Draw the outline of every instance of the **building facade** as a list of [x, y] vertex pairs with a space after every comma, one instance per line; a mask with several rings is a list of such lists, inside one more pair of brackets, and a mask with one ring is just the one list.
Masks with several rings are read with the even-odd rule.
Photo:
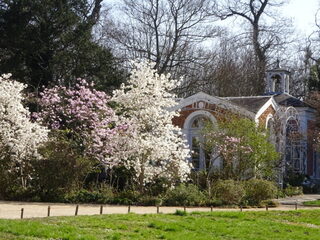
[[209, 120], [214, 124], [218, 125], [219, 119], [228, 113], [234, 113], [253, 120], [258, 124], [270, 130], [272, 136], [271, 140], [275, 145], [282, 158], [279, 171], [280, 175], [280, 184], [286, 172], [292, 171], [307, 175], [313, 178], [320, 178], [320, 161], [319, 154], [313, 149], [312, 135], [314, 127], [316, 115], [316, 111], [312, 107], [289, 94], [290, 73], [285, 69], [280, 68], [278, 64], [276, 68], [266, 72], [267, 85], [266, 94], [259, 96], [233, 97], [223, 97], [211, 96], [202, 92], [196, 94], [180, 100], [175, 109], [180, 111], [180, 116], [173, 119], [173, 123], [181, 128], [192, 152], [191, 160], [195, 169], [207, 169], [212, 158], [201, 146], [202, 137], [201, 130], [205, 121]]

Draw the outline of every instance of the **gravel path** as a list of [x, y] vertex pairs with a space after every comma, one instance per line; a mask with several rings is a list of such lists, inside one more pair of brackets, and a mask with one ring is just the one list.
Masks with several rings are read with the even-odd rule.
[[[76, 204], [45, 203], [29, 202], [18, 202], [0, 201], [0, 218], [7, 219], [17, 219], [21, 218], [21, 210], [23, 207], [23, 218], [47, 217], [48, 211], [48, 206], [50, 206], [50, 216], [74, 216], [76, 211]], [[281, 203], [287, 204], [289, 205], [281, 205], [276, 208], [269, 208], [269, 210], [295, 210], [295, 202], [302, 203], [300, 202], [312, 200], [320, 199], [320, 195], [305, 195], [296, 197], [277, 200]], [[100, 214], [101, 205], [95, 204], [79, 204], [78, 215], [93, 215]], [[124, 214], [128, 213], [128, 206], [107, 205], [103, 205], [103, 214]], [[153, 206], [148, 207], [136, 206], [130, 206], [130, 212], [141, 214], [153, 214], [157, 213], [157, 207]], [[177, 209], [181, 210], [185, 209], [182, 207], [159, 207], [159, 213], [174, 213]], [[186, 212], [199, 211], [211, 211], [211, 207], [187, 207]], [[240, 211], [240, 208], [213, 208], [212, 211]], [[243, 209], [243, 211], [266, 211], [266, 208], [252, 208], [250, 209]], [[305, 207], [298, 204], [298, 209], [315, 209], [315, 207]]]

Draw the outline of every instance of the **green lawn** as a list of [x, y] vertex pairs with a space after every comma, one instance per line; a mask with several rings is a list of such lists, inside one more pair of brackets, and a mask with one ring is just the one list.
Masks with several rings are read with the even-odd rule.
[[306, 211], [291, 211], [247, 212], [224, 212], [202, 213], [191, 213], [186, 216], [159, 214], [139, 215], [135, 214], [65, 217], [53, 217], [40, 219], [24, 220], [0, 220], [0, 239], [19, 239], [23, 240], [38, 239], [83, 239], [87, 240], [94, 239], [179, 239], [186, 240], [190, 239], [194, 240], [201, 239], [224, 239], [228, 240], [235, 239], [255, 240], [264, 239], [268, 240], [273, 239], [282, 240], [297, 239], [316, 240], [320, 239], [320, 210]]
[[317, 200], [313, 201], [308, 201], [302, 203], [305, 205], [311, 205], [316, 206], [320, 206], [320, 200]]

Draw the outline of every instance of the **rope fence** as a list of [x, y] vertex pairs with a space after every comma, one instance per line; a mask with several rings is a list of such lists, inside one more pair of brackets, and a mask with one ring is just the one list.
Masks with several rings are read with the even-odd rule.
[[[166, 213], [173, 213], [177, 210], [183, 210], [184, 212], [201, 211], [211, 212], [216, 211], [241, 211], [239, 212], [256, 210], [257, 211], [269, 211], [270, 207], [265, 205], [265, 208], [254, 209], [250, 208], [246, 208], [240, 205], [239, 208], [230, 209], [216, 208], [212, 206], [208, 207], [190, 207], [184, 206], [180, 207], [158, 206], [160, 205], [152, 206], [134, 206], [130, 205], [124, 206], [96, 205], [98, 206], [75, 205], [59, 206], [50, 205], [46, 206], [43, 205], [39, 206], [30, 204], [32, 205], [23, 205], [19, 210], [19, 206], [15, 209], [5, 209], [5, 206], [0, 206], [0, 218], [19, 218], [21, 219], [33, 217], [67, 216], [90, 215], [114, 214], [139, 213], [156, 214], [160, 214], [162, 209]], [[319, 206], [305, 206], [296, 202], [294, 203], [282, 205], [285, 209], [280, 210], [294, 210], [311, 208], [319, 208]], [[276, 210], [279, 208], [271, 208]]]

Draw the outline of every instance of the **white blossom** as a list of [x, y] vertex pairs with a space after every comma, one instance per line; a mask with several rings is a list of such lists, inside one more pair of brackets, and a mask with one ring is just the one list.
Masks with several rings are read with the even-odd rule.
[[30, 122], [30, 111], [22, 105], [23, 97], [22, 92], [26, 86], [23, 84], [9, 79], [12, 74], [8, 74], [0, 76], [0, 141], [1, 157], [8, 153], [12, 160], [22, 165], [25, 160], [31, 157], [38, 157], [38, 153], [37, 150], [40, 145], [47, 140], [48, 130], [37, 123]]
[[142, 63], [134, 63], [134, 67], [127, 85], [122, 85], [120, 89], [113, 92], [113, 100], [121, 105], [121, 111], [124, 112], [121, 121], [128, 124], [129, 128], [131, 128], [128, 132], [131, 136], [123, 135], [118, 137], [118, 154], [113, 155], [114, 161], [123, 160], [126, 167], [134, 169], [138, 180], [142, 184], [149, 182], [158, 177], [164, 177], [170, 180], [179, 179], [182, 181], [186, 180], [191, 169], [187, 159], [189, 154], [189, 149], [184, 139], [180, 128], [172, 124], [172, 119], [179, 113], [169, 110], [176, 105], [175, 98], [177, 97], [170, 91], [177, 86], [178, 81], [169, 79], [169, 75], [158, 75], [149, 63], [144, 62]]

